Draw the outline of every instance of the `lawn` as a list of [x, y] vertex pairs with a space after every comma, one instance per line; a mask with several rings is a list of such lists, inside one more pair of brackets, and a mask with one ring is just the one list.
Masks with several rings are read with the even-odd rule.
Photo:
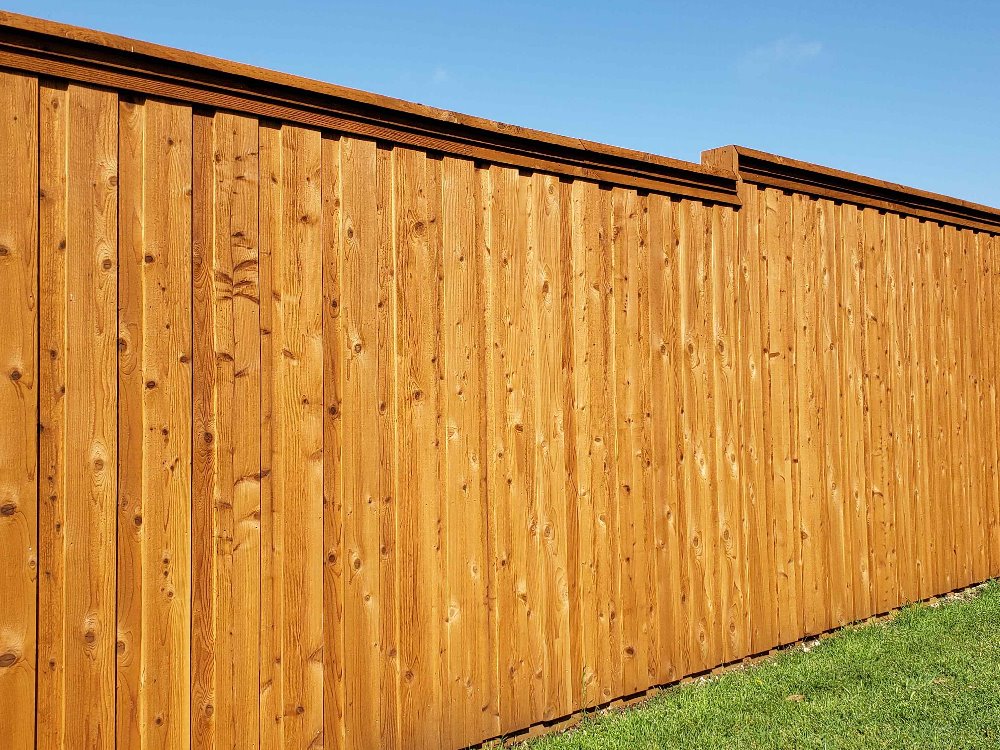
[[633, 709], [589, 715], [574, 730], [525, 743], [525, 750], [692, 748], [776, 749], [939, 748], [1000, 748], [1000, 583], [994, 582], [936, 605], [919, 604], [906, 608], [889, 621], [848, 628], [827, 639], [800, 646], [749, 668], [666, 690]]

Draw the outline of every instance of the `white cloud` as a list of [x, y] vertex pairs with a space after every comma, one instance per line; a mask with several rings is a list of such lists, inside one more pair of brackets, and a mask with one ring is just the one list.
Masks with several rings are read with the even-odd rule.
[[805, 61], [816, 57], [823, 52], [823, 44], [817, 40], [805, 41], [792, 36], [780, 39], [768, 44], [757, 47], [747, 53], [739, 63], [739, 70], [741, 74], [752, 77], [764, 76], [776, 70], [793, 67]]
[[431, 79], [432, 83], [437, 84], [442, 84], [447, 82], [450, 78], [448, 70], [443, 67], [439, 66], [434, 69]]

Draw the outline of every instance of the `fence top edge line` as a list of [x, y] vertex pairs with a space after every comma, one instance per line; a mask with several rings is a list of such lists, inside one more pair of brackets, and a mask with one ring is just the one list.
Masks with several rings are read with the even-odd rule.
[[994, 207], [837, 169], [735, 145], [730, 145], [702, 152], [702, 164], [731, 170], [743, 182], [854, 204], [937, 222], [994, 233], [1000, 233], [1000, 209]]
[[1000, 209], [740, 146], [725, 146], [703, 152], [700, 164], [625, 148], [525, 128], [129, 38], [0, 10], [0, 54], [7, 53], [8, 65], [30, 60], [31, 72], [187, 101], [192, 104], [245, 112], [265, 118], [290, 121], [482, 161], [739, 207], [738, 184], [745, 182], [809, 194], [989, 232], [1000, 233]]
[[[590, 180], [738, 205], [735, 174], [710, 166], [521, 127], [244, 64], [97, 31], [0, 10], [0, 51], [10, 52], [17, 62], [31, 58], [32, 72], [62, 79], [72, 74], [87, 82], [125, 90], [143, 79], [156, 83], [156, 91], [209, 91], [213, 96], [202, 101], [184, 100], [194, 104], [220, 103], [217, 109], [232, 109], [262, 116], [280, 106], [282, 113], [300, 109], [310, 114], [309, 122], [323, 128], [324, 117], [337, 123], [328, 129], [365, 134], [388, 141], [541, 171], [552, 171]], [[152, 94], [150, 86], [132, 88], [139, 93]]]

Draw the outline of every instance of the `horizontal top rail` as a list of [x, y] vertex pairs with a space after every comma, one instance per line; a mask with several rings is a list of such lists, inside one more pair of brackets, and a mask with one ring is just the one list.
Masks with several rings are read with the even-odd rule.
[[0, 67], [145, 95], [181, 101], [197, 106], [234, 111], [477, 160], [739, 207], [738, 181], [839, 200], [988, 232], [1000, 232], [1000, 209], [734, 145], [705, 151], [700, 164], [507, 124], [128, 38], [0, 10]]
[[735, 177], [724, 170], [660, 156], [505, 124], [304, 78], [72, 26], [0, 11], [0, 67], [18, 70], [221, 109], [231, 110], [484, 161], [738, 206]]
[[837, 200], [918, 217], [929, 220], [996, 233], [1000, 231], [1000, 209], [810, 163], [796, 160], [740, 146], [731, 145], [703, 152], [702, 161], [704, 165], [735, 172], [740, 181]]

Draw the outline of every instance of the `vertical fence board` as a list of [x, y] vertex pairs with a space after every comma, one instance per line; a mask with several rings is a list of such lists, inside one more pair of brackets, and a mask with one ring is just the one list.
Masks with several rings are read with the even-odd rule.
[[[536, 486], [537, 524], [543, 580], [540, 585], [545, 600], [543, 632], [545, 681], [543, 717], [550, 720], [571, 712], [576, 677], [571, 664], [570, 641], [574, 634], [570, 626], [570, 568], [568, 546], [566, 459], [567, 446], [567, 383], [563, 358], [565, 332], [561, 313], [565, 292], [561, 261], [561, 224], [563, 217], [558, 180], [549, 175], [534, 174], [532, 178], [532, 224], [529, 230], [535, 250], [529, 271], [531, 302], [534, 308], [536, 367], [535, 419], [538, 433], [536, 452], [537, 481]], [[475, 349], [474, 339], [466, 345]]]
[[619, 545], [614, 452], [613, 259], [610, 247], [611, 212], [607, 192], [594, 184], [573, 185], [573, 223], [574, 293], [576, 314], [575, 369], [578, 485], [581, 556], [581, 614], [589, 625], [584, 627], [582, 679], [585, 705], [595, 705], [614, 698], [621, 676], [621, 623], [619, 617], [620, 589], [616, 574]]
[[636, 332], [634, 360], [638, 378], [637, 390], [638, 436], [632, 459], [638, 481], [637, 522], [640, 529], [637, 552], [639, 577], [638, 619], [640, 672], [639, 677], [643, 688], [658, 683], [660, 644], [657, 628], [658, 606], [656, 597], [655, 536], [655, 518], [657, 511], [653, 480], [652, 447], [652, 365], [649, 355], [650, 340], [649, 317], [649, 264], [648, 197], [629, 192], [629, 227], [631, 255], [630, 276], [636, 287], [635, 301]]
[[39, 88], [37, 78], [0, 72], [0, 157], [7, 173], [0, 186], [0, 292], [8, 303], [6, 320], [0, 330], [0, 446], [0, 542], [5, 558], [0, 575], [0, 600], [5, 602], [0, 615], [0, 704], [0, 734], [12, 749], [29, 748], [35, 745], [36, 613], [38, 556], [38, 401], [39, 397], [38, 344], [38, 186]]
[[688, 671], [688, 646], [686, 634], [688, 600], [686, 546], [683, 527], [685, 515], [681, 457], [680, 392], [678, 367], [683, 357], [678, 328], [678, 244], [671, 201], [663, 196], [649, 195], [649, 313], [651, 360], [651, 386], [653, 478], [655, 505], [654, 527], [656, 592], [658, 618], [659, 668], [656, 675], [657, 682], [664, 683], [677, 679]]
[[[216, 553], [217, 547], [222, 551], [219, 523], [224, 510], [220, 507], [225, 498], [231, 518], [232, 463], [226, 460], [232, 451], [232, 431], [223, 412], [231, 413], [233, 372], [232, 333], [232, 270], [225, 244], [217, 250], [215, 240], [215, 119], [201, 112], [193, 114], [192, 235], [193, 372], [192, 541], [192, 651], [191, 655], [192, 723], [192, 746], [212, 748], [223, 743], [221, 737], [231, 726], [231, 697], [218, 690], [216, 660], [225, 661], [225, 632], [218, 633], [218, 623], [233, 614], [220, 599], [230, 594], [220, 592], [220, 579], [231, 585], [231, 543], [227, 555]], [[216, 290], [216, 274], [225, 274], [219, 286], [229, 283], [229, 288]], [[230, 705], [219, 705], [218, 716], [215, 710], [219, 698], [230, 699]], [[254, 735], [259, 737], [259, 721], [254, 726]], [[221, 349], [224, 356], [217, 359], [217, 349]], [[225, 301], [218, 299], [220, 293], [227, 295]], [[217, 665], [225, 672], [226, 664]]]
[[960, 332], [968, 330], [969, 318], [968, 250], [964, 241], [965, 234], [949, 226], [949, 256], [951, 260], [952, 300], [954, 307], [954, 340], [955, 391], [958, 413], [958, 418], [953, 426], [955, 430], [953, 448], [959, 461], [960, 487], [960, 501], [957, 507], [956, 550], [958, 554], [962, 586], [974, 582], [974, 548], [981, 545], [981, 539], [977, 538], [972, 500], [975, 492], [973, 458], [975, 428], [970, 407], [971, 395], [968, 361], [971, 337], [962, 336]]
[[558, 187], [559, 215], [558, 263], [555, 271], [558, 275], [561, 294], [559, 298], [561, 342], [561, 369], [563, 394], [562, 409], [565, 426], [563, 446], [565, 474], [565, 500], [566, 586], [569, 650], [565, 673], [568, 684], [568, 711], [578, 711], [584, 704], [583, 614], [581, 596], [581, 555], [579, 473], [577, 450], [578, 433], [576, 399], [576, 337], [574, 331], [577, 295], [575, 275], [573, 187], [566, 181], [560, 181]]
[[[117, 97], [113, 94], [71, 85], [67, 92], [66, 209], [66, 298], [46, 302], [65, 306], [65, 420], [61, 436], [66, 501], [64, 535], [63, 630], [65, 657], [62, 692], [66, 745], [111, 748], [115, 741], [115, 547], [117, 435], [116, 334]], [[94, 697], [78, 707], [76, 697], [80, 694]]]
[[65, 721], [63, 712], [66, 643], [63, 636], [67, 553], [65, 548], [66, 492], [66, 443], [65, 438], [67, 365], [66, 312], [67, 288], [67, 166], [68, 90], [62, 85], [43, 83], [39, 88], [39, 238], [38, 242], [39, 294], [39, 367], [38, 374], [39, 468], [38, 547], [37, 726], [37, 748], [63, 748]]
[[888, 430], [889, 408], [886, 380], [888, 346], [885, 317], [888, 309], [885, 297], [885, 260], [879, 252], [884, 236], [884, 215], [873, 209], [863, 209], [862, 214], [863, 228], [865, 284], [863, 289], [865, 378], [866, 418], [866, 458], [869, 500], [869, 524], [872, 547], [875, 614], [886, 611], [896, 589], [894, 512], [890, 504], [890, 492], [887, 485], [889, 466]]
[[827, 498], [825, 488], [822, 436], [824, 389], [819, 343], [821, 322], [820, 314], [818, 264], [819, 246], [819, 229], [817, 225], [817, 202], [808, 197], [796, 195], [792, 199], [792, 270], [795, 293], [793, 299], [795, 328], [794, 359], [796, 390], [794, 418], [797, 424], [796, 453], [792, 463], [798, 467], [799, 524], [801, 540], [800, 574], [802, 578], [802, 600], [805, 632], [819, 632], [829, 627], [828, 557], [826, 548], [829, 540], [826, 519]]
[[259, 702], [257, 692], [259, 630], [260, 510], [260, 374], [258, 253], [258, 134], [255, 120], [220, 113], [211, 119], [195, 114], [194, 262], [195, 378], [195, 452], [192, 568], [194, 572], [193, 616], [192, 672], [194, 745], [256, 748], [259, 738]]
[[[1000, 402], [998, 398], [998, 370], [1000, 358], [997, 353], [1000, 341], [996, 326], [987, 323], [984, 327], [987, 332], [986, 340], [984, 345], [986, 377], [988, 392], [987, 412], [985, 416], [987, 451], [986, 460], [990, 467], [991, 484], [988, 490], [988, 527], [990, 576], [995, 577], [1000, 573]], [[994, 235], [983, 235], [981, 239], [984, 255], [984, 272], [981, 290], [984, 308], [983, 313], [984, 321], [995, 321], [1000, 313], [1000, 285], [997, 280], [1000, 269], [1000, 243]]]
[[[979, 483], [975, 500], [979, 516], [978, 521], [982, 542], [977, 554], [974, 575], [978, 581], [990, 577], [990, 550], [992, 543], [990, 537], [990, 507], [992, 499], [992, 481], [991, 444], [989, 436], [990, 424], [986, 421], [990, 412], [989, 376], [988, 369], [989, 355], [984, 348], [991, 334], [987, 333], [975, 340], [972, 361], [976, 399], [974, 408], [977, 429], [976, 442], [976, 461]], [[977, 232], [969, 238], [972, 259], [970, 269], [975, 290], [972, 326], [977, 330], [988, 329], [992, 319], [987, 317], [986, 311], [989, 292], [986, 283], [986, 242], [989, 236], [981, 232]]]
[[899, 597], [904, 601], [916, 601], [919, 596], [919, 556], [917, 552], [916, 521], [917, 489], [914, 485], [914, 408], [909, 374], [913, 369], [913, 347], [910, 335], [912, 329], [909, 324], [909, 282], [908, 263], [914, 252], [908, 245], [904, 218], [895, 213], [887, 215], [890, 230], [889, 265], [892, 275], [891, 283], [892, 303], [888, 312], [891, 323], [891, 393], [893, 408], [892, 436], [894, 481], [893, 500], [897, 507], [896, 517], [899, 573]]
[[391, 150], [380, 146], [376, 155], [376, 176], [375, 185], [379, 243], [376, 249], [377, 300], [376, 308], [378, 355], [377, 375], [379, 455], [379, 548], [380, 594], [383, 605], [380, 618], [381, 683], [384, 687], [380, 699], [380, 728], [381, 746], [389, 750], [400, 746], [399, 683], [399, 650], [398, 603], [400, 590], [405, 583], [400, 577], [398, 566], [398, 443], [396, 431], [397, 377], [396, 350], [396, 249], [393, 240], [394, 222], [393, 159]]
[[738, 277], [736, 332], [740, 398], [739, 403], [741, 482], [747, 526], [747, 553], [749, 578], [746, 593], [750, 623], [747, 646], [749, 653], [760, 653], [778, 644], [776, 585], [770, 483], [767, 473], [768, 448], [765, 437], [770, 412], [769, 385], [766, 366], [766, 321], [761, 314], [762, 291], [765, 287], [762, 272], [768, 249], [763, 242], [763, 195], [759, 191], [743, 187], [744, 205], [739, 216]]
[[840, 377], [843, 344], [840, 320], [842, 316], [839, 280], [838, 207], [821, 201], [817, 206], [819, 268], [817, 286], [819, 309], [819, 347], [822, 363], [823, 402], [822, 437], [829, 543], [828, 547], [830, 614], [829, 625], [834, 628], [853, 621], [855, 585], [851, 565], [852, 536], [851, 505], [845, 461], [845, 436], [842, 431], [844, 402], [848, 397]]
[[279, 502], [281, 520], [275, 524], [275, 534], [281, 534], [280, 590], [282, 617], [276, 637], [280, 638], [283, 699], [279, 705], [285, 744], [303, 748], [322, 741], [323, 679], [322, 633], [323, 449], [322, 409], [323, 405], [322, 369], [323, 353], [321, 309], [322, 289], [322, 258], [320, 228], [322, 146], [320, 132], [283, 125], [280, 135], [281, 165], [280, 181], [281, 199], [273, 220], [280, 224], [281, 243], [270, 249], [273, 299], [271, 340], [272, 376], [272, 482], [276, 516]]
[[710, 209], [699, 202], [679, 205], [677, 231], [681, 239], [679, 260], [680, 342], [682, 347], [681, 390], [684, 407], [681, 420], [683, 445], [684, 485], [687, 498], [685, 526], [687, 536], [689, 573], [691, 669], [704, 669], [722, 661], [723, 651], [720, 588], [723, 584], [719, 574], [717, 474], [714, 459], [716, 427], [713, 407], [715, 394], [712, 379], [712, 354], [714, 350], [712, 308], [711, 226], [708, 220]]
[[346, 736], [352, 748], [378, 747], [380, 735], [381, 656], [380, 649], [380, 614], [389, 604], [380, 596], [380, 513], [384, 492], [382, 474], [386, 467], [380, 462], [379, 445], [382, 429], [373, 429], [379, 422], [378, 353], [381, 342], [378, 338], [378, 279], [371, 266], [380, 242], [375, 190], [377, 149], [374, 141], [342, 140], [343, 189], [341, 207], [343, 220], [340, 310], [343, 340], [335, 343], [343, 362], [342, 401], [350, 406], [341, 417], [345, 573], [344, 614], [345, 624]]
[[836, 253], [838, 259], [838, 291], [842, 301], [839, 331], [842, 341], [840, 376], [844, 396], [842, 405], [841, 438], [843, 449], [843, 464], [846, 475], [844, 488], [849, 519], [851, 543], [849, 561], [853, 593], [852, 620], [867, 617], [872, 614], [868, 520], [868, 499], [865, 481], [864, 424], [864, 392], [862, 335], [863, 323], [862, 287], [864, 272], [859, 210], [854, 206], [844, 204], [838, 207], [838, 227]]
[[889, 302], [886, 313], [889, 324], [889, 397], [892, 405], [889, 429], [890, 433], [890, 457], [891, 475], [889, 500], [896, 508], [895, 519], [898, 577], [898, 598], [903, 601], [915, 601], [917, 596], [917, 577], [914, 529], [914, 496], [912, 478], [913, 415], [909, 384], [906, 375], [911, 367], [911, 348], [907, 337], [908, 325], [904, 322], [907, 308], [905, 289], [906, 282], [905, 269], [901, 255], [911, 253], [904, 245], [905, 237], [901, 216], [890, 212], [886, 217], [888, 242], [883, 245], [887, 265]]
[[397, 248], [396, 305], [397, 429], [400, 448], [398, 466], [399, 570], [413, 572], [399, 591], [401, 744], [434, 747], [441, 743], [441, 662], [442, 621], [437, 587], [441, 581], [443, 562], [441, 543], [441, 457], [443, 453], [439, 419], [441, 291], [437, 280], [441, 273], [440, 245], [432, 236], [439, 228], [430, 221], [435, 214], [429, 204], [441, 197], [428, 195], [432, 181], [427, 174], [438, 165], [419, 152], [399, 148], [395, 153], [395, 185]]
[[966, 585], [968, 572], [962, 542], [966, 530], [964, 520], [966, 513], [966, 463], [964, 441], [964, 432], [966, 425], [962, 422], [961, 375], [959, 367], [959, 345], [955, 337], [959, 334], [957, 318], [958, 259], [956, 255], [956, 230], [946, 225], [940, 228], [941, 288], [943, 300], [943, 347], [946, 389], [944, 394], [948, 408], [948, 418], [945, 426], [949, 456], [946, 472], [946, 479], [950, 492], [950, 501], [945, 510], [946, 524], [949, 531], [947, 550], [952, 574], [950, 585], [956, 589]]
[[501, 446], [496, 445], [498, 406], [502, 397], [496, 374], [497, 306], [494, 278], [498, 254], [493, 206], [494, 186], [493, 172], [488, 165], [477, 165], [476, 195], [477, 271], [481, 273], [484, 321], [482, 336], [485, 397], [484, 430], [484, 489], [487, 500], [486, 519], [487, 601], [486, 614], [488, 635], [484, 645], [488, 658], [488, 682], [490, 689], [484, 709], [484, 721], [497, 735], [502, 731], [503, 717], [501, 687], [504, 653], [507, 646], [507, 635], [501, 631], [501, 598], [497, 591], [509, 589], [509, 571], [500, 561], [507, 548], [502, 539], [500, 526], [506, 517], [500, 502], [504, 491], [499, 482], [504, 457]]
[[937, 567], [939, 573], [938, 590], [950, 592], [955, 586], [954, 552], [952, 542], [951, 508], [953, 504], [950, 470], [950, 445], [949, 424], [950, 414], [947, 360], [947, 332], [945, 324], [945, 285], [942, 237], [942, 226], [929, 222], [926, 226], [928, 237], [928, 276], [931, 280], [933, 297], [929, 310], [932, 315], [930, 321], [932, 378], [933, 390], [932, 407], [934, 471], [932, 475], [935, 481], [934, 496], [938, 544]]
[[280, 127], [262, 123], [259, 129], [259, 215], [260, 237], [259, 260], [260, 299], [261, 435], [261, 546], [260, 579], [261, 598], [259, 691], [260, 707], [259, 734], [261, 747], [278, 747], [283, 745], [283, 721], [284, 683], [282, 667], [281, 625], [283, 614], [281, 594], [281, 568], [283, 560], [283, 499], [276, 495], [273, 458], [275, 350], [274, 322], [276, 289], [274, 264], [283, 239], [283, 223], [281, 219], [282, 181], [282, 147]]
[[143, 467], [147, 428], [144, 417], [145, 363], [148, 353], [144, 343], [146, 306], [143, 281], [146, 250], [144, 240], [145, 209], [144, 190], [146, 162], [144, 155], [147, 108], [139, 99], [123, 99], [119, 103], [119, 218], [118, 335], [119, 339], [118, 378], [119, 499], [118, 512], [118, 544], [117, 627], [119, 644], [117, 670], [116, 730], [117, 744], [124, 747], [143, 747], [148, 732], [143, 720], [140, 686], [143, 663], [143, 641], [147, 635], [143, 621], [145, 605], [143, 579], [145, 536]]
[[917, 500], [915, 533], [918, 537], [919, 568], [918, 583], [921, 598], [925, 598], [937, 590], [935, 557], [937, 528], [934, 524], [932, 486], [931, 481], [933, 462], [930, 446], [932, 428], [930, 420], [931, 399], [930, 388], [929, 332], [927, 297], [930, 288], [925, 275], [927, 247], [926, 235], [923, 223], [914, 217], [906, 217], [907, 257], [910, 275], [909, 290], [910, 317], [909, 322], [913, 338], [913, 366], [910, 372], [914, 413], [915, 456], [914, 460]]
[[714, 453], [718, 487], [717, 536], [720, 549], [720, 570], [724, 572], [720, 580], [720, 624], [723, 640], [723, 660], [731, 661], [746, 653], [749, 639], [749, 623], [746, 598], [748, 569], [746, 555], [748, 525], [741, 490], [743, 468], [739, 453], [739, 400], [738, 375], [740, 371], [735, 336], [737, 308], [737, 270], [738, 258], [734, 218], [730, 209], [714, 205], [710, 210], [711, 232], [712, 328], [715, 443]]
[[639, 609], [648, 598], [641, 588], [644, 572], [640, 566], [639, 553], [644, 520], [635, 513], [640, 508], [643, 496], [642, 468], [637, 458], [641, 456], [641, 435], [642, 419], [639, 409], [640, 376], [633, 355], [639, 341], [638, 296], [639, 276], [635, 256], [638, 250], [634, 246], [636, 238], [634, 217], [629, 215], [628, 191], [616, 188], [611, 191], [612, 226], [610, 239], [614, 272], [614, 357], [616, 417], [615, 453], [618, 458], [616, 500], [619, 511], [620, 555], [618, 566], [622, 604], [620, 612], [622, 632], [623, 693], [630, 694], [637, 692], [646, 679], [645, 667], [640, 660], [640, 649], [645, 645], [640, 630]]
[[776, 190], [768, 189], [765, 193], [764, 218], [764, 240], [768, 247], [766, 266], [766, 316], [769, 322], [768, 337], [766, 343], [771, 412], [770, 443], [771, 447], [770, 464], [774, 517], [774, 535], [780, 643], [794, 642], [803, 634], [800, 593], [799, 560], [801, 541], [797, 518], [797, 494], [793, 470], [794, 433], [792, 416], [795, 408], [793, 359], [794, 326], [792, 322], [792, 302], [790, 234], [791, 212], [790, 200]]
[[172, 747], [190, 736], [191, 518], [191, 382], [191, 266], [192, 114], [190, 108], [150, 100], [145, 103], [143, 186], [143, 261], [140, 284], [144, 308], [142, 317], [143, 443], [140, 467], [143, 504], [143, 524], [141, 589], [144, 633], [140, 661], [139, 695], [141, 732], [145, 729], [145, 742], [154, 747]]
[[449, 741], [456, 746], [469, 745], [489, 732], [486, 711], [491, 686], [489, 652], [475, 644], [488, 643], [486, 527], [487, 511], [485, 485], [485, 353], [476, 343], [484, 328], [482, 280], [479, 268], [475, 214], [465, 209], [474, 203], [476, 175], [473, 163], [445, 157], [442, 167], [443, 233], [445, 299], [443, 317], [446, 406], [447, 573], [449, 588], [446, 617], [449, 701], [454, 713]]
[[[988, 577], [988, 560], [989, 542], [986, 536], [987, 524], [985, 516], [987, 492], [985, 478], [985, 454], [981, 421], [985, 405], [982, 391], [980, 363], [985, 359], [980, 349], [984, 335], [963, 336], [965, 374], [968, 451], [970, 473], [968, 502], [970, 513], [970, 548], [971, 582], [981, 581]], [[963, 331], [983, 331], [978, 313], [983, 300], [980, 289], [980, 263], [976, 232], [961, 231], [963, 259]]]
[[322, 144], [322, 200], [323, 308], [322, 315], [323, 337], [323, 445], [323, 616], [323, 727], [324, 745], [339, 750], [347, 749], [346, 725], [347, 705], [346, 684], [347, 662], [345, 648], [346, 627], [344, 530], [343, 443], [344, 370], [342, 305], [343, 287], [342, 216], [343, 182], [342, 145], [345, 139], [324, 138]]
[[505, 177], [498, 182], [508, 187], [495, 208], [508, 217], [510, 233], [503, 233], [501, 252], [503, 307], [502, 343], [507, 383], [506, 416], [507, 443], [512, 465], [510, 493], [512, 567], [515, 577], [514, 630], [520, 634], [517, 673], [526, 692], [514, 695], [519, 709], [531, 716], [543, 715], [545, 710], [545, 672], [544, 617], [547, 608], [543, 591], [544, 562], [540, 541], [539, 507], [535, 490], [540, 475], [536, 451], [539, 435], [536, 403], [539, 378], [537, 370], [537, 309], [534, 304], [532, 270], [537, 264], [537, 237], [534, 219], [533, 185], [530, 174], [503, 170]]

